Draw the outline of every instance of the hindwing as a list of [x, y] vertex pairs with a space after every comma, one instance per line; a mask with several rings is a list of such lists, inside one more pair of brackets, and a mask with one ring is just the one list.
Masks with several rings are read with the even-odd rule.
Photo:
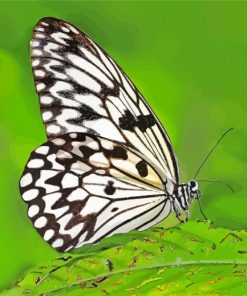
[[102, 238], [117, 233], [123, 233], [135, 229], [143, 230], [161, 221], [170, 213], [171, 205], [163, 188], [163, 182], [155, 168], [137, 153], [121, 143], [103, 138], [98, 136], [80, 133], [69, 133], [50, 140], [32, 152], [23, 173], [20, 183], [21, 194], [24, 200], [29, 206], [28, 215], [41, 236], [50, 244], [59, 251], [66, 251], [84, 244], [96, 242]]

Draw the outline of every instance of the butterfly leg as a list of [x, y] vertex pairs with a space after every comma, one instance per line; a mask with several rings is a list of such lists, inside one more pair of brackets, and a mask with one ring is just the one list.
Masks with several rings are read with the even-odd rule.
[[184, 223], [184, 220], [180, 218], [181, 214], [181, 210], [176, 204], [176, 200], [173, 198], [171, 198], [171, 202], [173, 209], [174, 213], [175, 211], [176, 217], [181, 223]]
[[176, 212], [176, 218], [182, 223], [186, 222], [184, 220], [180, 218], [181, 213], [179, 213], [177, 214]]
[[188, 221], [189, 219], [189, 210], [187, 210], [189, 209], [185, 210], [186, 217], [185, 220]]

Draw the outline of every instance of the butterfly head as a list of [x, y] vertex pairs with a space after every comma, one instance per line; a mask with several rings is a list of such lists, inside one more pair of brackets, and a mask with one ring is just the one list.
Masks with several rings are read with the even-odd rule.
[[188, 188], [190, 193], [189, 195], [192, 200], [200, 197], [201, 195], [201, 191], [200, 193], [199, 187], [197, 181], [193, 180], [192, 180], [188, 182]]

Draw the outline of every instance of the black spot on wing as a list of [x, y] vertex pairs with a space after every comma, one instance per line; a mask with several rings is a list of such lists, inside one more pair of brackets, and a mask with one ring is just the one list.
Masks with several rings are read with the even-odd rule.
[[57, 65], [53, 65], [55, 66], [50, 66], [50, 69], [60, 73], [66, 74], [65, 69], [65, 67]]
[[153, 115], [151, 114], [147, 115], [141, 115], [136, 118], [138, 118], [137, 123], [137, 127], [139, 127], [139, 129], [143, 132], [145, 132], [147, 128], [149, 128], [155, 125], [156, 121]]
[[118, 210], [118, 209], [119, 208], [115, 207], [113, 208], [112, 208], [111, 212], [114, 212]]
[[82, 106], [79, 110], [80, 114], [80, 116], [76, 118], [67, 120], [69, 123], [76, 124], [83, 126], [84, 124], [82, 123], [86, 120], [93, 121], [91, 120], [96, 120], [102, 118], [102, 116], [97, 113], [91, 108], [89, 106], [83, 105]]
[[136, 168], [138, 172], [141, 177], [146, 177], [148, 174], [148, 170], [147, 165], [144, 160], [142, 160], [136, 164]]
[[114, 182], [113, 181], [109, 181], [104, 190], [107, 195], [113, 195], [115, 193], [116, 189], [113, 185], [114, 185]]
[[104, 153], [106, 157], [108, 157], [120, 159], [126, 160], [128, 159], [127, 150], [120, 146], [114, 146], [114, 149], [112, 150], [105, 150], [105, 153]]
[[123, 130], [134, 131], [135, 125], [136, 127], [136, 122], [134, 117], [129, 110], [126, 110], [124, 115], [123, 116], [119, 118], [119, 125]]
[[73, 99], [74, 97], [74, 92], [72, 91], [57, 91], [57, 94], [62, 97], [70, 99]]
[[116, 83], [114, 83], [114, 87], [112, 88], [105, 88], [103, 92], [102, 97], [106, 97], [111, 96], [119, 97], [120, 91], [120, 89]]
[[124, 130], [132, 131], [133, 132], [135, 127], [137, 127], [143, 132], [145, 132], [147, 128], [149, 128], [155, 125], [156, 123], [156, 121], [153, 115], [151, 114], [145, 115], [141, 115], [137, 116], [137, 119], [135, 119], [132, 113], [128, 110], [126, 110], [123, 116], [119, 118], [119, 123], [120, 127]]

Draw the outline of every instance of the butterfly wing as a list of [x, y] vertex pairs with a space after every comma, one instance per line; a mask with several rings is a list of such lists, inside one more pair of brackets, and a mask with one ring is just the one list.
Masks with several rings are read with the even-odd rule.
[[38, 232], [50, 244], [59, 251], [64, 252], [87, 243], [92, 243], [116, 233], [124, 233], [135, 229], [144, 230], [159, 222], [169, 215], [171, 208], [170, 202], [163, 190], [162, 180], [154, 168], [138, 155], [120, 143], [94, 135], [79, 133], [70, 133], [50, 140], [32, 152], [23, 173], [20, 183], [20, 188], [23, 199], [29, 206], [28, 214]]
[[167, 134], [157, 118], [140, 93], [118, 65], [94, 42], [84, 33], [67, 22], [52, 18], [43, 18], [35, 27], [31, 44], [31, 53], [33, 72], [37, 91], [40, 98], [42, 117], [46, 127], [48, 138], [52, 138], [66, 133], [75, 132], [89, 133], [120, 142], [142, 154], [148, 159], [167, 177], [178, 184], [179, 174], [176, 158], [171, 143]]

